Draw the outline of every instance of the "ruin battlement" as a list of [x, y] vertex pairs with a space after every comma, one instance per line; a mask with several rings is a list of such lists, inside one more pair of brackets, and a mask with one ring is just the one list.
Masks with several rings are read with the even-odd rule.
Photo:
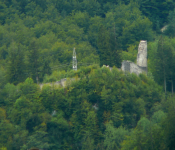
[[141, 40], [139, 44], [137, 58], [137, 64], [136, 64], [133, 62], [126, 60], [125, 59], [122, 63], [121, 70], [126, 71], [132, 73], [136, 73], [138, 75], [141, 73], [146, 73], [147, 75], [147, 41]]

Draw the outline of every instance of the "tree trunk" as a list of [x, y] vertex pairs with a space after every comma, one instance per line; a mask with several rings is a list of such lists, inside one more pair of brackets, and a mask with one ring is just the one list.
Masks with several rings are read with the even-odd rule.
[[[162, 57], [163, 59], [163, 65], [164, 77], [164, 84], [165, 96], [166, 94], [166, 76], [165, 72], [166, 74], [165, 69], [165, 63], [164, 56]], [[162, 41], [162, 54], [163, 52], [163, 39]]]
[[174, 92], [173, 85], [173, 78], [172, 80], [172, 96]]
[[164, 85], [165, 95], [166, 93], [166, 78], [164, 73]]

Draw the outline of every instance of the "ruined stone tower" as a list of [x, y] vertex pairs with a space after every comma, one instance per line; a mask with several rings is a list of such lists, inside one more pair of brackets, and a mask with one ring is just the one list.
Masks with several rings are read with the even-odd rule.
[[141, 67], [146, 67], [147, 69], [147, 41], [142, 41], [144, 40], [140, 41], [140, 43], [138, 48], [137, 61], [137, 65]]
[[147, 41], [145, 41], [141, 40], [138, 48], [137, 63], [136, 65], [134, 62], [133, 62], [126, 60], [125, 59], [122, 63], [121, 70], [130, 72], [131, 73], [136, 73], [138, 75], [141, 73], [146, 73], [147, 75]]

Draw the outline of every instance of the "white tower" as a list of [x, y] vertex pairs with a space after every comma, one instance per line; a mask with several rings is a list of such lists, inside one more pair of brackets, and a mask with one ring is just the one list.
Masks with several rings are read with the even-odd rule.
[[77, 65], [76, 52], [74, 47], [73, 52], [73, 70], [77, 70]]

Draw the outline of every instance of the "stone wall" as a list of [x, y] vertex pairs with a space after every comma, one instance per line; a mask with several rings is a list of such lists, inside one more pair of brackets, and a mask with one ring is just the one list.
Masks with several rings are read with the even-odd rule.
[[142, 41], [144, 40], [140, 41], [138, 48], [137, 61], [137, 65], [141, 67], [147, 67], [147, 41]]
[[[125, 59], [122, 63], [121, 70], [124, 71], [137, 74], [138, 76], [141, 73], [146, 73], [147, 75], [147, 41], [145, 41], [141, 40], [138, 48], [137, 63], [137, 64], [134, 63], [130, 61], [126, 60]], [[41, 90], [43, 87], [43, 85], [56, 86], [65, 88], [63, 87], [65, 87], [72, 83], [71, 82], [75, 80], [80, 80], [78, 79], [73, 78], [67, 79], [65, 78], [58, 81], [51, 83], [39, 84]], [[110, 69], [111, 72], [112, 68], [108, 66], [104, 65], [102, 66], [105, 67], [106, 67]]]
[[141, 67], [130, 61], [123, 61], [122, 64], [121, 70], [125, 71], [126, 72], [134, 73], [138, 75], [141, 73], [147, 73], [147, 71], [146, 67]]
[[146, 73], [147, 75], [147, 41], [140, 41], [139, 47], [138, 48], [137, 63], [137, 64], [134, 63], [130, 61], [126, 60], [125, 59], [122, 63], [121, 70], [132, 73], [136, 73], [138, 75], [141, 73]]
[[[39, 84], [40, 88], [41, 90], [45, 84], [46, 85], [57, 87], [63, 87], [63, 88], [70, 84], [71, 84], [71, 82], [76, 80], [77, 79], [73, 78], [68, 79], [64, 78], [62, 79], [59, 81], [58, 81], [51, 83], [45, 83]], [[77, 80], [79, 80], [78, 78]]]

